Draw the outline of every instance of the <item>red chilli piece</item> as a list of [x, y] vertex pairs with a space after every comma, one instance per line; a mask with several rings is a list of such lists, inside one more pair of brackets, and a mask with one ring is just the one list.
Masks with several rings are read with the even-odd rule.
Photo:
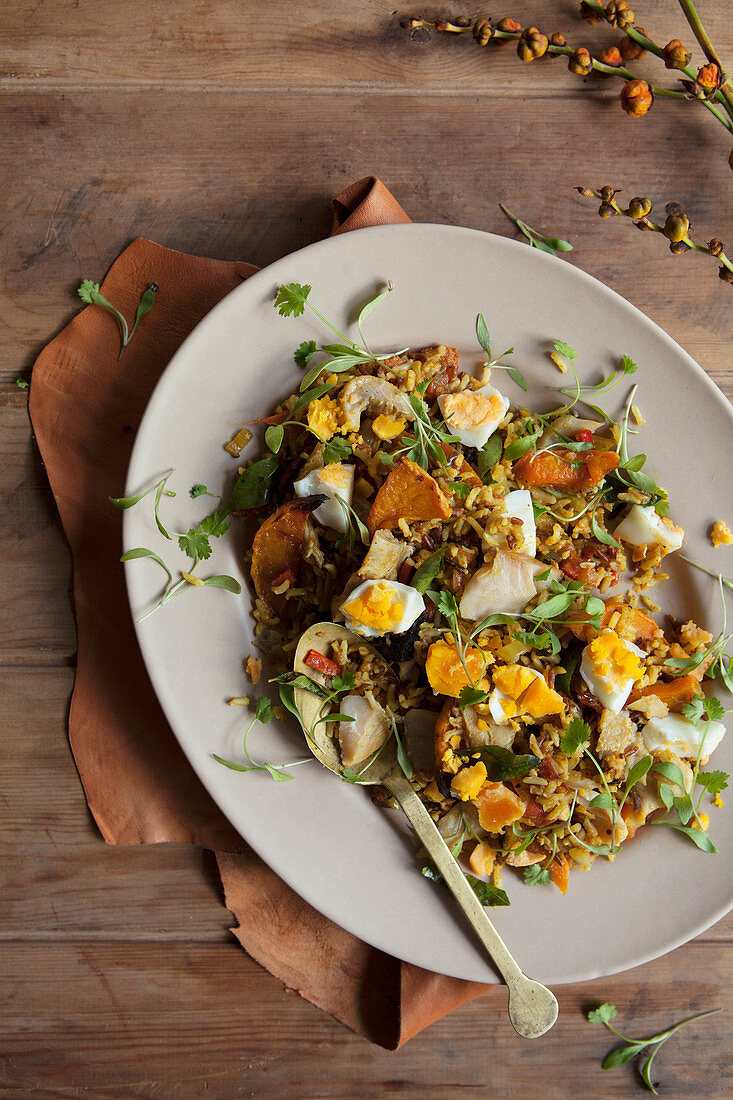
[[342, 669], [337, 663], [312, 648], [306, 656], [304, 663], [308, 666], [330, 678], [340, 674]]
[[575, 436], [577, 442], [581, 442], [593, 444], [594, 438], [592, 431], [589, 429], [580, 429]]

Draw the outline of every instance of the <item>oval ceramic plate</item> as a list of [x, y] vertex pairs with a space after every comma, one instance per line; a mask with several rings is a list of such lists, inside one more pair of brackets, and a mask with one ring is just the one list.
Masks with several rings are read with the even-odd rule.
[[[615, 416], [632, 380], [639, 383], [637, 400], [647, 420], [632, 449], [649, 455], [648, 467], [671, 494], [673, 516], [687, 530], [687, 554], [731, 574], [731, 549], [712, 549], [705, 535], [714, 518], [733, 519], [729, 472], [733, 465], [732, 412], [727, 400], [688, 355], [650, 320], [605, 286], [566, 263], [513, 241], [464, 228], [415, 224], [359, 230], [309, 246], [253, 276], [209, 313], [174, 356], [152, 397], [137, 436], [126, 488], [131, 495], [174, 467], [169, 486], [177, 496], [161, 503], [168, 527], [183, 532], [207, 512], [211, 498], [189, 499], [188, 488], [201, 481], [217, 492], [228, 491], [237, 465], [221, 447], [241, 423], [266, 414], [301, 381], [292, 352], [304, 339], [327, 342], [330, 334], [312, 314], [282, 319], [272, 307], [278, 285], [294, 281], [313, 285], [312, 302], [339, 327], [352, 323], [359, 306], [390, 279], [396, 289], [365, 323], [371, 347], [384, 351], [439, 342], [459, 347], [463, 369], [476, 369], [484, 358], [475, 340], [475, 315], [484, 312], [496, 352], [515, 347], [507, 362], [520, 365], [531, 386], [525, 397], [503, 371], [494, 380], [513, 402], [544, 410], [558, 404], [549, 387], [567, 384], [547, 358], [550, 339], [561, 338], [577, 350], [580, 379], [591, 384], [607, 374], [626, 352], [640, 365], [634, 379], [624, 379], [613, 393]], [[162, 706], [188, 758], [221, 809], [263, 859], [308, 902], [356, 936], [404, 960], [457, 977], [491, 982], [496, 976], [448, 893], [418, 874], [413, 843], [393, 813], [376, 808], [366, 791], [341, 782], [314, 762], [293, 769], [293, 782], [275, 782], [265, 773], [238, 774], [216, 763], [211, 753], [240, 760], [244, 710], [226, 705], [228, 697], [254, 693], [242, 673], [242, 659], [253, 650], [250, 596], [241, 562], [244, 521], [236, 520], [200, 573], [229, 573], [242, 581], [242, 597], [212, 588], [189, 590], [138, 625], [140, 647]], [[566, 897], [552, 887], [528, 887], [512, 872], [503, 877], [512, 905], [490, 913], [524, 971], [544, 983], [574, 982], [620, 971], [665, 953], [707, 928], [733, 906], [733, 811], [711, 809], [711, 833], [723, 855], [704, 854], [671, 829], [648, 827], [611, 864], [599, 858], [589, 872], [574, 871]], [[675, 560], [667, 590], [655, 597], [669, 610], [719, 630], [720, 600], [710, 579]], [[150, 547], [178, 570], [188, 561], [155, 530], [150, 498], [124, 514], [124, 548]], [[274, 723], [253, 728], [248, 748], [257, 759], [286, 762], [306, 755], [298, 727]], [[160, 594], [162, 571], [153, 561], [134, 560], [126, 566], [130, 601], [137, 620]], [[732, 770], [732, 736], [716, 751], [713, 767]]]

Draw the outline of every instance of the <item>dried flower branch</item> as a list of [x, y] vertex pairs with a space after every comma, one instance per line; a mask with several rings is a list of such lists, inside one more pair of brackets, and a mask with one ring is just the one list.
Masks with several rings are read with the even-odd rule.
[[575, 188], [584, 197], [599, 200], [600, 204], [598, 213], [603, 218], [621, 215], [632, 219], [638, 229], [663, 234], [669, 242], [670, 251], [675, 254], [691, 251], [707, 254], [719, 262], [719, 277], [726, 283], [733, 284], [733, 262], [725, 253], [722, 241], [714, 237], [704, 246], [691, 239], [689, 219], [678, 203], [667, 204], [665, 223], [653, 221], [649, 216], [653, 208], [652, 200], [646, 197], [632, 198], [627, 208], [621, 207], [614, 197], [619, 191], [608, 186], [604, 186], [598, 191], [583, 187]]
[[[582, 0], [580, 7], [581, 17], [589, 24], [605, 21], [625, 33], [618, 46], [607, 47], [594, 56], [587, 47], [572, 48], [560, 32], [548, 34], [533, 26], [524, 28], [515, 19], [503, 18], [495, 25], [487, 18], [430, 21], [419, 17], [406, 20], [402, 25], [410, 29], [424, 28], [457, 35], [471, 34], [479, 47], [486, 47], [490, 42], [515, 41], [519, 58], [527, 64], [544, 57], [561, 56], [568, 57], [568, 68], [574, 74], [585, 77], [594, 72], [603, 76], [615, 76], [625, 81], [620, 97], [623, 109], [633, 118], [643, 117], [649, 111], [656, 96], [699, 102], [733, 135], [733, 88], [702, 24], [691, 0], [678, 1], [708, 61], [696, 71], [691, 65], [691, 55], [682, 42], [675, 38], [663, 46], [648, 37], [643, 28], [634, 26], [635, 17], [626, 0], [611, 0], [605, 6], [596, 0]], [[649, 83], [634, 73], [623, 63], [636, 60], [647, 52], [661, 59], [667, 69], [679, 71], [686, 79], [680, 78], [684, 91]], [[733, 152], [729, 163], [733, 169]]]

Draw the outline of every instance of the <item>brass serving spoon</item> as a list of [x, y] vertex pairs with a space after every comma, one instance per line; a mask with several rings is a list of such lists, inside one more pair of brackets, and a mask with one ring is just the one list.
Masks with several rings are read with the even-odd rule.
[[[467, 917], [474, 930], [503, 977], [509, 993], [508, 1014], [515, 1031], [524, 1038], [538, 1038], [552, 1027], [558, 1017], [558, 1002], [549, 989], [525, 975], [502, 940], [420, 799], [403, 773], [397, 761], [394, 740], [390, 739], [378, 756], [359, 776], [359, 782], [369, 785], [384, 785], [397, 800], [416, 834]], [[314, 726], [324, 703], [321, 697], [302, 688], [295, 688], [295, 700], [300, 714], [307, 743], [312, 753], [326, 768], [340, 775], [343, 769], [338, 749], [325, 724]], [[304, 661], [311, 649], [326, 655], [332, 642], [346, 640], [353, 645], [365, 646], [364, 640], [339, 625], [327, 622], [313, 625], [302, 635], [295, 654], [294, 669], [327, 687], [329, 683]]]

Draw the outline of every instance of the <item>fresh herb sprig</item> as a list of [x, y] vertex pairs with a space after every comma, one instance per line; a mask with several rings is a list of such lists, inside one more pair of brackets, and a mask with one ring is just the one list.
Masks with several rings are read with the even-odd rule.
[[483, 313], [478, 313], [476, 320], [476, 334], [479, 344], [486, 352], [489, 358], [486, 367], [491, 370], [496, 369], [505, 369], [514, 382], [527, 393], [528, 385], [522, 372], [515, 366], [501, 364], [501, 360], [514, 352], [514, 348], [510, 347], [494, 359], [492, 352], [489, 331]]
[[[223, 589], [237, 595], [241, 593], [241, 585], [235, 578], [224, 574], [201, 578], [194, 572], [200, 561], [208, 559], [212, 554], [211, 538], [219, 538], [229, 530], [229, 507], [221, 505], [186, 532], [171, 532], [164, 524], [158, 511], [163, 497], [175, 497], [175, 493], [166, 488], [169, 479], [175, 471], [170, 470], [156, 483], [140, 493], [127, 497], [109, 498], [111, 503], [120, 510], [127, 510], [154, 493], [153, 515], [160, 534], [169, 541], [177, 537], [179, 549], [191, 558], [191, 564], [184, 570], [180, 570], [180, 579], [176, 580], [172, 570], [158, 554], [146, 547], [136, 547], [123, 554], [119, 560], [123, 563], [137, 559], [148, 558], [160, 565], [167, 577], [165, 588], [153, 606], [136, 621], [141, 622], [182, 593], [196, 587], [214, 587]], [[208, 495], [212, 495], [202, 486], [194, 486], [192, 491], [201, 489]], [[196, 491], [195, 496], [204, 495]]]
[[156, 294], [159, 288], [157, 283], [151, 282], [142, 293], [136, 312], [132, 328], [129, 329], [127, 321], [123, 314], [100, 292], [100, 284], [84, 278], [77, 291], [78, 295], [86, 304], [99, 306], [112, 314], [116, 319], [119, 325], [121, 334], [121, 347], [118, 357], [119, 362], [125, 349], [134, 335], [142, 319], [153, 307]]
[[530, 246], [546, 253], [557, 256], [573, 250], [573, 246], [568, 241], [551, 236], [547, 236], [529, 226], [526, 222], [512, 214], [501, 202], [499, 206], [506, 216], [526, 238]]
[[[506, 892], [502, 889], [475, 877], [468, 873], [464, 872], [464, 876], [483, 906], [509, 906], [510, 902]], [[445, 880], [432, 863], [426, 861], [420, 869], [422, 875], [434, 882], [443, 884]]]
[[[608, 414], [598, 406], [590, 401], [588, 397], [608, 396], [616, 387], [622, 379], [635, 373], [638, 369], [637, 365], [628, 355], [624, 354], [621, 359], [619, 366], [610, 372], [606, 377], [596, 384], [591, 386], [580, 386], [580, 395], [575, 397], [574, 403], [579, 402], [585, 405], [604, 420], [608, 420]], [[559, 392], [566, 396], [573, 397], [576, 391], [568, 388], [556, 387]]]
[[274, 709], [270, 700], [262, 695], [257, 701], [255, 715], [250, 722], [245, 731], [243, 739], [243, 752], [246, 763], [240, 763], [229, 760], [212, 753], [215, 760], [229, 769], [240, 772], [265, 771], [276, 781], [280, 782], [295, 779], [293, 775], [287, 773], [284, 769], [293, 767], [312, 761], [312, 757], [305, 758], [290, 762], [276, 765], [266, 762], [258, 762], [253, 759], [248, 750], [247, 743], [250, 732], [256, 722], [267, 724], [271, 721], [274, 715]]
[[646, 1039], [627, 1037], [614, 1028], [610, 1022], [617, 1016], [617, 1008], [613, 1005], [605, 1003], [587, 1013], [587, 1019], [592, 1024], [602, 1024], [624, 1044], [611, 1050], [602, 1063], [602, 1068], [606, 1070], [618, 1067], [646, 1051], [647, 1055], [640, 1069], [642, 1080], [647, 1089], [653, 1093], [658, 1094], [657, 1088], [651, 1077], [652, 1065], [657, 1054], [664, 1044], [683, 1027], [702, 1019], [719, 1013], [721, 1009], [710, 1010], [690, 1017]]
[[[300, 317], [308, 309], [338, 337], [340, 343], [318, 346], [315, 341], [302, 342], [294, 355], [296, 363], [307, 371], [300, 385], [300, 392], [307, 391], [325, 368], [334, 375], [364, 364], [374, 363], [378, 364], [405, 350], [383, 354], [375, 354], [366, 343], [361, 326], [373, 309], [383, 301], [394, 288], [392, 283], [388, 283], [387, 288], [373, 296], [362, 308], [357, 319], [357, 326], [362, 342], [362, 346], [351, 340], [331, 323], [310, 301], [312, 287], [307, 284], [292, 283], [279, 287], [274, 306], [282, 317]], [[326, 355], [326, 359], [309, 368], [310, 361], [317, 355]]]

